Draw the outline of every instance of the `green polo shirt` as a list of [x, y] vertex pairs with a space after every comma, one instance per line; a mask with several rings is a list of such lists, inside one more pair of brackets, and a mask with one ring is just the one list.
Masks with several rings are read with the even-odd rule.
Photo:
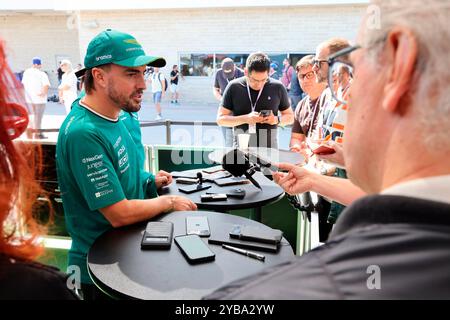
[[87, 272], [86, 257], [89, 249], [95, 240], [112, 226], [99, 210], [125, 199], [144, 199], [147, 191], [148, 181], [154, 187], [153, 176], [143, 171], [142, 156], [124, 121], [108, 119], [89, 110], [79, 104], [78, 100], [73, 103], [73, 108], [63, 123], [60, 130], [56, 150], [56, 158], [58, 177], [64, 208], [67, 229], [72, 238], [72, 246], [69, 252], [69, 265], [76, 265], [80, 267], [82, 283], [92, 283]]

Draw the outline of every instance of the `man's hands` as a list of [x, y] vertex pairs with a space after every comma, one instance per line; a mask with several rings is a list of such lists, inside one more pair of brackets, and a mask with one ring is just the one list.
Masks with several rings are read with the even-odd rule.
[[311, 190], [312, 188], [311, 176], [314, 175], [310, 171], [292, 164], [286, 163], [279, 163], [274, 165], [282, 170], [285, 170], [289, 172], [275, 172], [272, 174], [275, 182], [283, 188], [286, 193], [293, 195], [306, 192]]
[[173, 181], [171, 174], [165, 171], [161, 170], [156, 174], [155, 178], [155, 182], [157, 189], [159, 189], [172, 183], [172, 179]]
[[271, 111], [270, 115], [262, 117], [259, 112], [255, 112], [255, 111], [248, 114], [247, 115], [247, 120], [246, 122], [251, 125], [253, 125], [257, 123], [263, 123], [267, 124], [274, 125], [278, 124], [278, 119]]
[[345, 168], [345, 161], [343, 153], [343, 145], [340, 143], [333, 141], [327, 141], [326, 145], [334, 149], [336, 153], [325, 155], [318, 154], [317, 156], [320, 160], [324, 160], [325, 162], [330, 163], [342, 168]]
[[257, 123], [262, 123], [264, 119], [262, 116], [260, 116], [258, 112], [252, 112], [248, 114], [247, 115], [247, 121], [246, 121], [248, 124], [253, 125]]
[[168, 195], [164, 196], [161, 196], [157, 199], [160, 199], [164, 201], [166, 209], [165, 208], [164, 212], [181, 211], [188, 211], [197, 210], [197, 205], [189, 199], [185, 197], [181, 196], [177, 196]]

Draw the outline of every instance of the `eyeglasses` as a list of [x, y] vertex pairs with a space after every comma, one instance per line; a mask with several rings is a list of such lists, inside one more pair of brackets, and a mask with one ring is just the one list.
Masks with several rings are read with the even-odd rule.
[[301, 81], [304, 81], [305, 78], [309, 80], [313, 78], [314, 76], [314, 72], [312, 71], [310, 71], [308, 72], [304, 74], [303, 74], [299, 72], [298, 74]]
[[347, 99], [347, 92], [353, 77], [353, 71], [354, 67], [350, 62], [348, 58], [350, 53], [362, 47], [358, 45], [355, 45], [341, 50], [328, 57], [327, 62], [329, 64], [328, 77], [328, 84], [331, 91], [334, 99], [343, 104], [347, 104], [346, 97]]
[[313, 59], [312, 62], [313, 66], [317, 66], [320, 70], [321, 67], [321, 64], [324, 63], [328, 63], [328, 60], [326, 59]]

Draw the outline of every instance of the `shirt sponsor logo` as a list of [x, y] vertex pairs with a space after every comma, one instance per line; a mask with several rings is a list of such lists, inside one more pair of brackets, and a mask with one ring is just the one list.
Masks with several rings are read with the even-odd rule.
[[100, 160], [103, 158], [103, 154], [98, 154], [100, 155], [95, 155], [92, 157], [87, 157], [82, 159], [82, 163], [86, 163], [95, 161]]
[[113, 146], [114, 149], [117, 148], [122, 140], [122, 138], [123, 137], [119, 136]]
[[128, 161], [128, 155], [127, 153], [120, 159], [119, 160], [119, 167], [121, 167], [125, 165]]
[[124, 151], [125, 153], [126, 147], [125, 149], [125, 145], [121, 145], [123, 146], [119, 149], [117, 155], [118, 153], [118, 157], [120, 157], [123, 153]]
[[98, 198], [99, 198], [108, 194], [113, 193], [113, 190], [111, 189], [107, 190], [106, 190], [98, 192], [95, 193], [95, 197]]
[[89, 178], [95, 175], [101, 174], [106, 171], [108, 170], [106, 168], [98, 171], [97, 171], [87, 174], [87, 178], [88, 176]]

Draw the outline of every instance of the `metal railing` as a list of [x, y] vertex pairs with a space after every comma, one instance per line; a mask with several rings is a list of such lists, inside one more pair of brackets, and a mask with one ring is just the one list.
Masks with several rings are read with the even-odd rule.
[[[172, 126], [183, 125], [191, 125], [214, 126], [218, 126], [217, 122], [209, 121], [194, 121], [176, 120], [172, 120], [169, 119], [161, 121], [146, 121], [140, 122], [140, 128], [149, 127], [156, 127], [165, 126], [166, 130], [166, 145], [171, 145], [171, 130]], [[56, 129], [30, 129], [30, 133], [50, 133], [59, 132], [60, 128]]]

